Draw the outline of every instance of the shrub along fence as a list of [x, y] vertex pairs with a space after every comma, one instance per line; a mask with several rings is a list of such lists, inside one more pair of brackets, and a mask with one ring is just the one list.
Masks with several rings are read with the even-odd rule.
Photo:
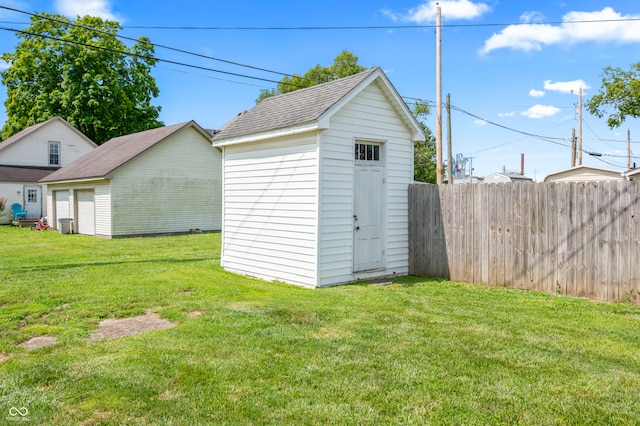
[[436, 185], [422, 184], [409, 185], [410, 274], [419, 276], [440, 277], [463, 282], [502, 286], [583, 297], [606, 301], [625, 300], [640, 304], [640, 181], [612, 182], [538, 183]]

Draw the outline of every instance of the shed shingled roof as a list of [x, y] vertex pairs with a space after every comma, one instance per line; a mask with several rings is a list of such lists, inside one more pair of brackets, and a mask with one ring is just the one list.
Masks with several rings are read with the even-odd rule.
[[166, 126], [137, 133], [113, 138], [97, 148], [41, 180], [41, 182], [48, 182], [85, 179], [104, 178], [117, 169], [175, 133], [191, 125], [195, 126], [209, 141], [210, 139], [205, 131], [193, 121], [189, 121], [169, 126]]
[[214, 141], [271, 131], [312, 122], [320, 118], [323, 114], [379, 68], [375, 68], [357, 74], [307, 88], [265, 99], [253, 108], [240, 114], [225, 124], [213, 138]]

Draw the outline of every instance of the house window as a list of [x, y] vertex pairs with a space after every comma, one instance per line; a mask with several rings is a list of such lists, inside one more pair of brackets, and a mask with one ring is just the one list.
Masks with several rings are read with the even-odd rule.
[[27, 192], [27, 203], [36, 203], [37, 201], [37, 192], [39, 192], [35, 189], [28, 189]]
[[49, 142], [49, 166], [60, 166], [60, 143], [58, 142]]
[[355, 143], [355, 160], [366, 161], [380, 161], [380, 145], [375, 144]]

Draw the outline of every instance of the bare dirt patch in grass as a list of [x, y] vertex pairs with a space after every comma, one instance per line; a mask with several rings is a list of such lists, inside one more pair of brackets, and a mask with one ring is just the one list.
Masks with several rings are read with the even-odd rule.
[[32, 350], [44, 347], [53, 345], [57, 342], [57, 338], [52, 336], [37, 336], [39, 337], [34, 337], [18, 345], [28, 350]]
[[204, 314], [200, 311], [192, 311], [185, 314], [190, 318], [196, 318]]
[[0, 363], [5, 361], [9, 359], [10, 357], [11, 356], [1, 353], [0, 354]]
[[117, 338], [139, 334], [145, 332], [170, 328], [178, 325], [160, 317], [156, 314], [150, 313], [145, 315], [123, 319], [108, 319], [101, 321], [98, 328], [93, 332], [89, 338], [90, 341], [94, 341], [104, 339]]

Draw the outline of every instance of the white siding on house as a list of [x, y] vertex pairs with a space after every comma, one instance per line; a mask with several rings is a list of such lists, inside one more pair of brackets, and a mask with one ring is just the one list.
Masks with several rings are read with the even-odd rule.
[[[377, 85], [372, 84], [367, 87], [332, 117], [330, 129], [322, 133], [321, 156], [320, 218], [318, 286], [337, 284], [377, 275], [407, 275], [408, 269], [408, 187], [413, 178], [413, 147], [411, 135], [397, 113], [393, 109]], [[353, 228], [354, 145], [357, 141], [366, 142], [370, 141], [382, 143], [382, 162], [386, 175], [386, 247], [385, 251], [386, 267], [381, 271], [359, 275], [353, 273]]]
[[317, 188], [318, 162], [316, 138], [314, 133], [265, 142], [225, 146], [223, 204], [224, 227], [221, 265], [226, 269], [269, 280], [276, 279], [291, 283], [312, 286], [316, 284], [317, 212]]
[[53, 120], [46, 125], [25, 136], [24, 138], [2, 150], [0, 156], [2, 164], [7, 165], [14, 165], [38, 167], [49, 167], [49, 141], [53, 141], [60, 142], [60, 157], [61, 167], [66, 165], [92, 150], [96, 147], [91, 144], [72, 129], [62, 122], [57, 120]]
[[112, 235], [117, 236], [187, 232], [191, 229], [199, 229], [204, 231], [221, 230], [221, 151], [214, 147], [196, 130], [190, 127], [171, 136], [148, 151], [116, 170], [111, 183]]

